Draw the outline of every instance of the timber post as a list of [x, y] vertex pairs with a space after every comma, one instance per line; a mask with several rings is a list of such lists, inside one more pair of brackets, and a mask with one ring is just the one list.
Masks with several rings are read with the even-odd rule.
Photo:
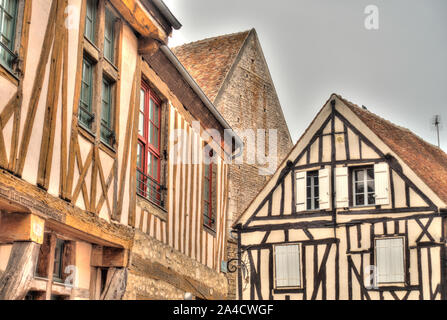
[[41, 218], [33, 214], [15, 213], [0, 213], [0, 234], [3, 240], [7, 240], [13, 243], [10, 255], [6, 269], [0, 279], [0, 300], [20, 300], [24, 298], [28, 291], [35, 272], [40, 247], [43, 241], [43, 234], [45, 221]]

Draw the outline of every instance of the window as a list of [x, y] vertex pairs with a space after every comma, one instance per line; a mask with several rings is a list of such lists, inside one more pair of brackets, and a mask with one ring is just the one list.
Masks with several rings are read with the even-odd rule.
[[63, 277], [63, 273], [62, 267], [63, 265], [62, 260], [64, 248], [64, 241], [60, 239], [56, 239], [55, 254], [54, 261], [53, 280], [61, 282]]
[[213, 149], [209, 144], [205, 144], [204, 147], [203, 185], [202, 211], [203, 217], [203, 225], [215, 232], [216, 218], [217, 184], [217, 166], [214, 159], [216, 155]]
[[6, 68], [11, 69], [16, 58], [16, 56], [14, 53], [15, 37], [17, 18], [18, 4], [18, 0], [0, 0], [0, 63], [6, 67]]
[[161, 183], [160, 179], [161, 163], [160, 142], [161, 138], [160, 132], [161, 118], [161, 102], [152, 90], [143, 82], [142, 83], [140, 94], [139, 122], [138, 133], [137, 166], [137, 193], [142, 196], [155, 203], [163, 206], [162, 191]]
[[213, 194], [212, 189], [212, 180], [213, 168], [212, 164], [204, 164], [204, 187], [203, 208], [204, 224], [212, 229], [214, 226], [213, 207], [212, 198]]
[[353, 181], [353, 194], [354, 206], [360, 206], [375, 205], [375, 194], [374, 171], [374, 167], [366, 167], [368, 168], [355, 169], [352, 171]]
[[93, 43], [95, 43], [96, 21], [97, 4], [97, 0], [87, 0], [86, 16], [85, 23], [85, 29], [84, 36]]
[[79, 120], [82, 125], [90, 130], [92, 129], [92, 124], [94, 117], [92, 111], [93, 82], [93, 66], [91, 62], [85, 57], [83, 61], [82, 74], [81, 93], [80, 97], [79, 108]]
[[102, 143], [103, 142], [112, 147], [114, 143], [114, 136], [115, 136], [113, 128], [113, 103], [112, 99], [113, 83], [104, 76], [103, 75], [102, 90], [102, 97], [101, 120], [101, 127], [100, 134]]
[[376, 265], [377, 269], [378, 283], [400, 283], [404, 282], [404, 240], [401, 236], [397, 238], [375, 239], [376, 253]]
[[306, 186], [307, 190], [306, 189], [307, 201], [307, 210], [315, 210], [319, 209], [319, 175], [318, 171], [307, 172], [306, 182]]
[[108, 10], [106, 10], [105, 20], [104, 41], [104, 57], [112, 63], [114, 63], [114, 34], [115, 18], [112, 13]]
[[297, 244], [290, 245], [279, 245], [275, 246], [275, 280], [276, 288], [299, 287], [301, 286], [300, 263], [300, 246]]

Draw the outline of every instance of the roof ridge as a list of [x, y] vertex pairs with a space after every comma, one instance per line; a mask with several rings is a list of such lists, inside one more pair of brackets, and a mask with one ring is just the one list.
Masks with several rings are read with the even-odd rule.
[[173, 47], [171, 47], [172, 50], [177, 49], [182, 47], [200, 43], [205, 42], [212, 41], [212, 40], [224, 38], [229, 37], [233, 37], [237, 35], [242, 35], [240, 34], [248, 33], [254, 29], [254, 28], [248, 30], [237, 32], [226, 34], [215, 36], [198, 40], [186, 43]]

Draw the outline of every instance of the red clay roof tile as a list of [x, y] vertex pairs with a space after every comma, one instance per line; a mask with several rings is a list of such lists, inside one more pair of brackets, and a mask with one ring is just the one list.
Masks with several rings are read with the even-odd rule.
[[238, 33], [230, 34], [202, 40], [179, 46], [171, 49], [210, 100], [214, 101], [225, 78], [250, 31], [245, 31]]
[[447, 202], [447, 155], [439, 148], [425, 141], [407, 129], [396, 125], [354, 104], [339, 96], [338, 96], [376, 135], [408, 165], [444, 202]]

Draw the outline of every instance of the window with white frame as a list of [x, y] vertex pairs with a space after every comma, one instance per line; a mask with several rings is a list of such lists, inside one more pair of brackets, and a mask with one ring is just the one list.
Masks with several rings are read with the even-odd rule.
[[306, 185], [307, 191], [306, 190], [307, 200], [307, 206], [306, 204], [307, 210], [315, 210], [319, 209], [319, 176], [318, 171], [312, 171], [307, 173]]
[[352, 179], [353, 177], [353, 196], [354, 206], [360, 206], [375, 205], [375, 194], [374, 171], [374, 167], [365, 167], [367, 168], [353, 169]]
[[377, 281], [379, 284], [394, 283], [400, 283], [404, 282], [404, 239], [401, 237], [392, 238], [376, 239], [375, 242], [376, 262], [377, 272]]
[[300, 248], [299, 244], [292, 244], [288, 245], [279, 245], [275, 246], [275, 288], [301, 287], [300, 262]]

